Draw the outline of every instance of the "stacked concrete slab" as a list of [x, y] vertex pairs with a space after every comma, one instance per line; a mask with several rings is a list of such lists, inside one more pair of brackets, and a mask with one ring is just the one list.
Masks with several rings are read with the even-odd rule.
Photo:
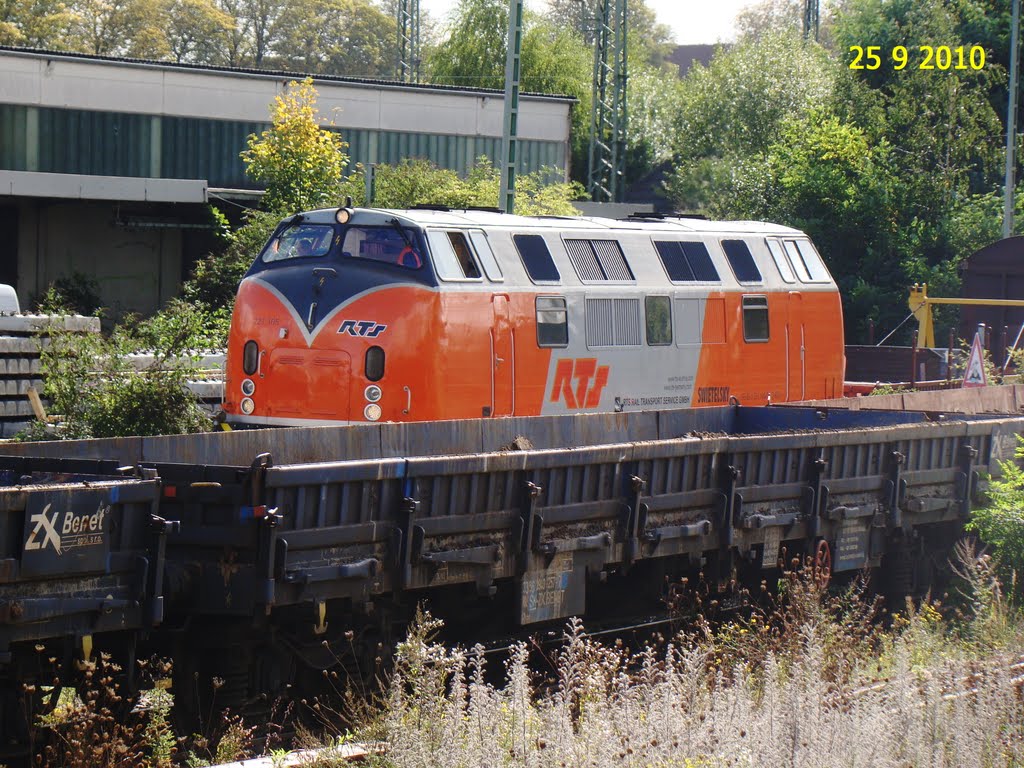
[[29, 424], [34, 419], [34, 413], [27, 395], [30, 386], [41, 392], [40, 351], [48, 342], [48, 333], [55, 330], [97, 334], [100, 330], [100, 321], [96, 317], [19, 314], [0, 314], [0, 436], [9, 437]]

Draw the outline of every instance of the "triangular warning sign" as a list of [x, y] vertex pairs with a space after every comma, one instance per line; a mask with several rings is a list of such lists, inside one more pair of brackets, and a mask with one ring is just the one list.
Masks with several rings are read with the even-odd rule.
[[983, 356], [980, 338], [978, 334], [976, 334], [972, 343], [969, 355], [967, 360], [962, 387], [966, 388], [975, 387], [982, 387], [987, 385], [987, 377], [983, 362]]

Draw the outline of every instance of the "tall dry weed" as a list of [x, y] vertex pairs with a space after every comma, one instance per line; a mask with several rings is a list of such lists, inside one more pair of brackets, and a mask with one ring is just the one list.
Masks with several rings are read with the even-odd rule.
[[588, 639], [579, 620], [569, 621], [563, 647], [554, 660], [554, 686], [532, 672], [527, 645], [517, 645], [504, 663], [504, 684], [488, 683], [487, 658], [482, 649], [447, 649], [414, 632], [399, 651], [386, 720], [389, 765], [445, 768], [460, 766], [584, 767], [589, 766], [771, 766], [915, 768], [929, 766], [1012, 766], [1024, 764], [1024, 703], [1008, 669], [1012, 653], [1021, 653], [1020, 633], [1006, 632], [982, 654], [942, 626], [939, 614], [927, 605], [890, 628], [872, 620], [878, 608], [860, 583], [839, 596], [830, 596], [812, 579], [788, 574], [777, 598], [767, 599], [743, 618], [673, 638], [670, 642], [637, 651]]

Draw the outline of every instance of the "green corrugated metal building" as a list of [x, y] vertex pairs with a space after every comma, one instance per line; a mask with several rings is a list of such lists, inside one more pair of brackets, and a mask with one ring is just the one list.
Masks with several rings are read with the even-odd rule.
[[[56, 278], [79, 272], [98, 280], [104, 301], [116, 310], [150, 312], [175, 293], [193, 261], [210, 247], [206, 202], [214, 197], [222, 207], [251, 203], [259, 187], [246, 178], [240, 155], [249, 135], [267, 128], [270, 104], [298, 74], [237, 70], [0, 48], [0, 224], [12, 246], [0, 258], [0, 281], [14, 284], [24, 305]], [[395, 163], [407, 157], [425, 158], [464, 174], [481, 155], [497, 161], [501, 142], [503, 99], [499, 92], [335, 78], [315, 78], [321, 111], [349, 144], [350, 163]], [[567, 173], [571, 98], [538, 95], [521, 97], [518, 128], [520, 173], [551, 166]]]

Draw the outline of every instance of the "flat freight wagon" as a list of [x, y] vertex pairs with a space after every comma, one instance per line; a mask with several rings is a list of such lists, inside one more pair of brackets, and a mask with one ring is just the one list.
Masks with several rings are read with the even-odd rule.
[[[173, 656], [183, 700], [209, 701], [213, 676], [223, 679], [216, 703], [236, 707], [322, 678], [324, 668], [365, 670], [389, 651], [422, 601], [446, 621], [451, 636], [467, 640], [554, 628], [572, 614], [605, 623], [664, 611], [672, 589], [685, 578], [711, 591], [773, 579], [792, 559], [809, 559], [822, 577], [844, 578], [871, 568], [883, 590], [895, 595], [919, 593], [930, 585], [999, 460], [1012, 457], [1024, 417], [734, 406], [693, 410], [309, 428], [6, 446], [0, 465], [3, 531], [5, 580], [0, 580], [0, 663], [9, 688], [30, 679], [37, 643], [69, 663], [81, 657], [84, 637], [100, 644], [109, 633], [128, 633], [135, 646]], [[81, 522], [103, 547], [76, 568], [74, 548], [49, 551], [42, 567], [35, 546], [63, 535], [65, 509], [97, 509], [115, 504], [104, 523]], [[132, 607], [115, 627], [101, 600], [84, 605], [60, 597], [113, 578], [122, 586], [111, 605]], [[25, 614], [29, 594], [65, 615]], [[116, 474], [135, 465], [138, 480]]]

